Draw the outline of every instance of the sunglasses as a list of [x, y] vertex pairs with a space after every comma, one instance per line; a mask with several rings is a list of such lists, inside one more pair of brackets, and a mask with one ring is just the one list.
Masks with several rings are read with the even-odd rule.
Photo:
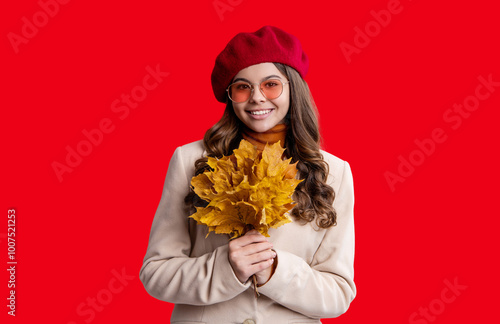
[[[237, 82], [230, 84], [226, 90], [228, 94], [229, 99], [236, 103], [242, 103], [247, 101], [251, 96], [254, 90], [254, 85], [248, 82], [242, 81], [237, 81]], [[269, 79], [264, 81], [259, 84], [259, 89], [263, 95], [266, 99], [271, 100], [278, 98], [282, 94], [284, 85], [291, 81], [283, 82], [278, 79]]]

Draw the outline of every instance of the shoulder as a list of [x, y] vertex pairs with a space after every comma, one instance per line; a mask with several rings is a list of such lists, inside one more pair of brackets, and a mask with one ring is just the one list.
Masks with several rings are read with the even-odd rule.
[[193, 142], [179, 146], [175, 150], [170, 160], [170, 166], [176, 167], [178, 168], [182, 167], [186, 169], [194, 168], [195, 161], [203, 156], [205, 151], [202, 139], [197, 141]]
[[330, 168], [330, 173], [333, 170], [343, 169], [346, 162], [338, 157], [330, 153], [323, 150], [320, 150], [320, 152], [323, 156], [323, 158]]
[[177, 147], [171, 157], [168, 168], [167, 175], [167, 180], [182, 182], [186, 180], [189, 184], [189, 179], [194, 175], [195, 169], [195, 161], [203, 156], [204, 152], [205, 152], [202, 140], [193, 142], [183, 145]]
[[328, 164], [329, 168], [329, 172], [327, 182], [334, 189], [336, 193], [345, 176], [351, 177], [351, 172], [350, 167], [348, 162], [330, 153], [320, 149], [320, 152], [323, 156], [324, 161]]
[[203, 143], [203, 140], [199, 140], [177, 147], [176, 152], [178, 153], [176, 154], [181, 154], [183, 158], [188, 158], [192, 156], [193, 156], [197, 159], [203, 155], [205, 151]]

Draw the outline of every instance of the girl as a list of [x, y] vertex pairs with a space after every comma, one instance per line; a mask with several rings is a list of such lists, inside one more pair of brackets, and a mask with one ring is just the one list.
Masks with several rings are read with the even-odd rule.
[[[153, 221], [148, 247], [140, 273], [140, 278], [149, 294], [158, 299], [175, 304], [171, 319], [171, 323], [279, 323], [321, 323], [319, 319], [339, 316], [347, 310], [356, 293], [353, 277], [354, 239], [353, 207], [354, 201], [352, 174], [348, 163], [320, 149], [320, 138], [315, 106], [304, 77], [308, 69], [308, 59], [297, 38], [275, 27], [265, 26], [254, 33], [238, 33], [217, 57], [212, 74], [212, 87], [217, 100], [227, 104], [222, 119], [206, 132], [204, 139], [177, 148], [171, 158], [160, 203]], [[286, 148], [285, 153], [297, 166], [299, 179], [304, 179], [297, 187], [293, 197], [297, 204], [290, 212], [293, 222], [269, 231], [269, 239], [254, 230], [230, 242], [229, 235], [211, 233], [207, 238], [208, 228], [189, 218], [200, 201], [190, 189], [191, 177], [207, 170], [207, 156], [220, 157], [230, 155], [242, 139], [246, 139], [262, 150], [265, 144], [279, 141]], [[251, 279], [255, 274], [260, 297], [255, 297]]]

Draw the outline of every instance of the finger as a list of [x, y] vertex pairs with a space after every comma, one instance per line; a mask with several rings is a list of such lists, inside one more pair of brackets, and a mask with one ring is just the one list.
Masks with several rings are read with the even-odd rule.
[[249, 255], [246, 256], [247, 259], [249, 264], [255, 264], [266, 261], [267, 260], [273, 259], [276, 257], [276, 253], [274, 251], [270, 250], [267, 250], [260, 252]]
[[273, 245], [269, 242], [262, 242], [258, 243], [255, 243], [240, 247], [241, 253], [242, 255], [247, 256], [266, 251], [272, 251]]
[[267, 259], [260, 262], [252, 264], [249, 268], [250, 272], [253, 274], [264, 270], [272, 266], [274, 259]]
[[248, 233], [243, 236], [242, 236], [231, 241], [231, 243], [235, 246], [242, 247], [251, 244], [262, 242], [267, 242], [267, 238], [259, 233], [257, 232], [259, 234], [251, 234], [247, 235]]

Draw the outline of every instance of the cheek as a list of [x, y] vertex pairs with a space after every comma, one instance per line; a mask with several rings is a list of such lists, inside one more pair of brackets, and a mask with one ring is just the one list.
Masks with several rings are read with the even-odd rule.
[[287, 114], [290, 107], [290, 101], [287, 99], [283, 99], [279, 104], [280, 109], [282, 114], [286, 115]]
[[243, 107], [238, 106], [240, 105], [234, 105], [233, 103], [233, 109], [236, 115], [240, 118], [245, 113]]
[[288, 88], [286, 92], [285, 90], [283, 94], [282, 93], [283, 99], [282, 97], [281, 105], [280, 105], [282, 109], [288, 111], [290, 104], [290, 94], [288, 90]]

